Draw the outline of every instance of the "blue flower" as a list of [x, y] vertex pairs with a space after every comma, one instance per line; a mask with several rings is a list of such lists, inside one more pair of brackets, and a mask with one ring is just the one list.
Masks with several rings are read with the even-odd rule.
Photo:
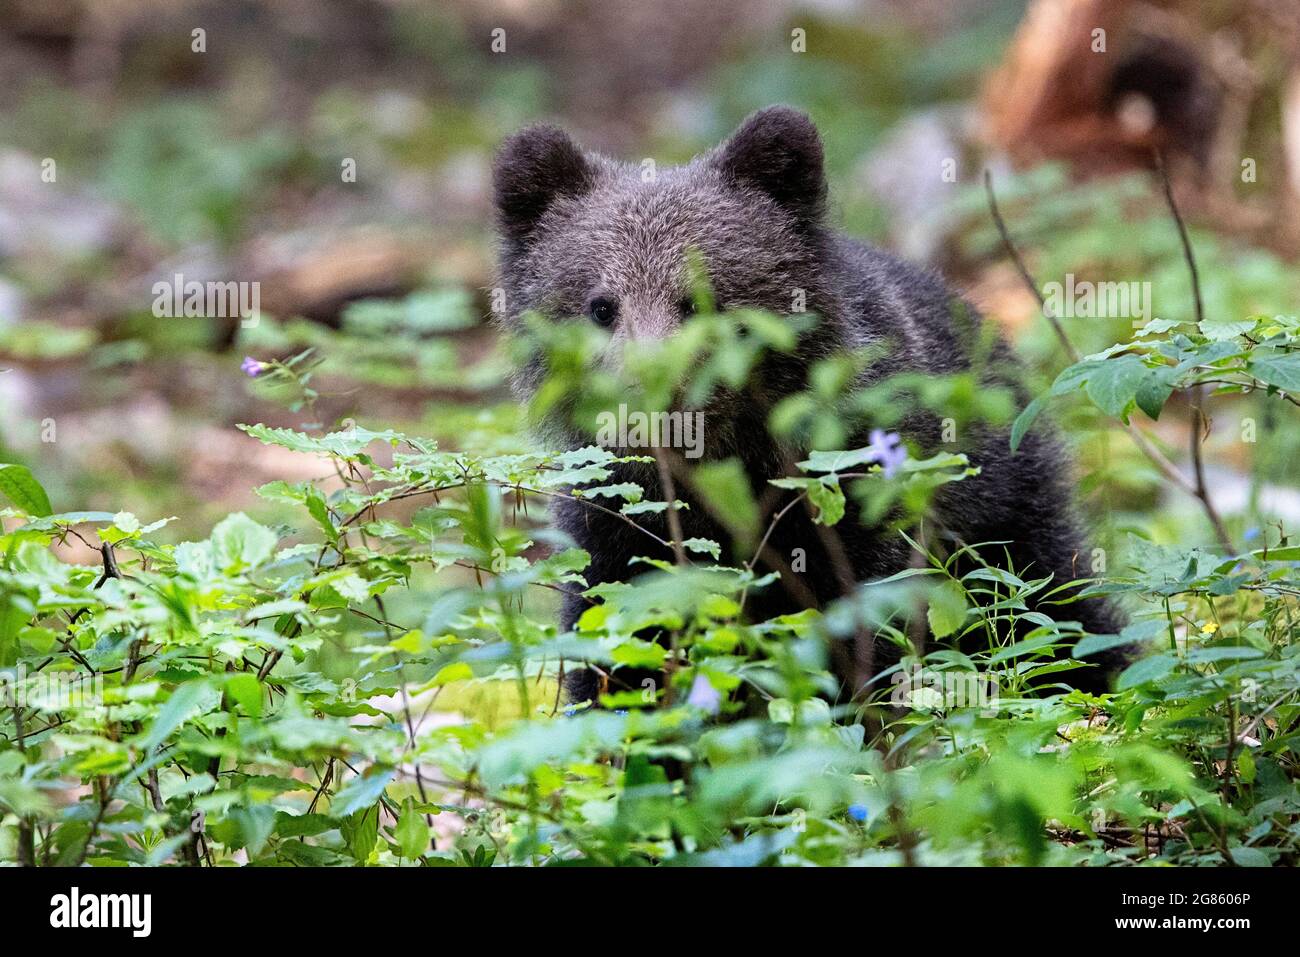
[[266, 368], [265, 364], [251, 357], [245, 357], [240, 367], [243, 372], [251, 378], [255, 378], [262, 374]]
[[896, 471], [907, 459], [907, 452], [902, 443], [901, 437], [895, 432], [888, 432], [878, 429], [872, 429], [869, 435], [870, 445], [874, 454], [872, 460], [881, 465], [883, 473], [886, 478], [892, 478]]
[[704, 675], [697, 673], [687, 699], [687, 704], [700, 709], [710, 714], [718, 713], [722, 697], [720, 693]]
[[847, 810], [848, 816], [855, 821], [862, 822], [866, 820], [868, 816], [868, 810], [866, 806], [859, 804], [851, 804]]

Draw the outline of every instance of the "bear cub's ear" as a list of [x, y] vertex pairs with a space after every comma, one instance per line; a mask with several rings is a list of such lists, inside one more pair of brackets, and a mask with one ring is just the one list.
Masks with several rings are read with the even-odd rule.
[[580, 195], [591, 186], [593, 170], [581, 150], [562, 129], [548, 125], [536, 125], [522, 130], [509, 137], [498, 150], [493, 163], [494, 201], [501, 226], [506, 236], [517, 241], [525, 240], [540, 218], [558, 197]]
[[739, 186], [753, 188], [765, 194], [796, 215], [803, 222], [810, 223], [819, 219], [823, 210], [826, 194], [822, 143], [816, 127], [807, 115], [790, 107], [774, 106], [755, 112], [747, 118], [729, 140], [718, 149], [713, 163], [721, 172]]

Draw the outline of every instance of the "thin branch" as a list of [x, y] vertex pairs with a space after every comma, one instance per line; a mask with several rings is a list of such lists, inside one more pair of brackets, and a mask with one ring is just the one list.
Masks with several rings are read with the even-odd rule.
[[[397, 655], [400, 682], [399, 686], [404, 717], [408, 735], [408, 743], [404, 751], [413, 752], [417, 747], [417, 734], [413, 716], [411, 712], [411, 702], [408, 692], [404, 666], [400, 655]], [[374, 620], [381, 621], [391, 643], [393, 626], [388, 620], [388, 613], [380, 595], [375, 595], [374, 599], [382, 617]], [[413, 756], [417, 786], [421, 802], [427, 804], [428, 798], [418, 756]], [[428, 827], [433, 828], [432, 815], [426, 813], [425, 818]]]
[[1198, 327], [1204, 320], [1203, 303], [1198, 269], [1186, 224], [1176, 203], [1173, 193], [1172, 185], [1162, 152], [1157, 149], [1154, 153], [1156, 171], [1161, 184], [1166, 204], [1175, 222], [1182, 247], [1184, 257], [1189, 269], [1194, 301], [1194, 313]]
[[1076, 363], [1082, 358], [1066, 334], [1058, 318], [1048, 304], [1013, 241], [999, 210], [993, 186], [991, 172], [986, 168], [984, 178], [986, 192], [991, 212], [1004, 245], [1017, 268], [1025, 285], [1029, 288], [1039, 303], [1041, 312], [1051, 325], [1071, 362]]
[[666, 514], [670, 535], [672, 549], [677, 565], [682, 566], [689, 564], [683, 545], [683, 534], [680, 518], [677, 512], [677, 501], [675, 487], [665, 452], [661, 447], [655, 446], [653, 450], [658, 470], [661, 486], [667, 505]]
[[[769, 544], [762, 546], [758, 557], [766, 566], [779, 573], [779, 580], [782, 586], [797, 603], [806, 608], [819, 608], [820, 603], [815, 594]], [[689, 491], [691, 487], [689, 468], [681, 457], [674, 454], [665, 457], [675, 479]], [[717, 524], [725, 528], [726, 518], [710, 497], [697, 495], [696, 500]]]
[[763, 537], [750, 560], [746, 564], [747, 569], [752, 570], [766, 546], [776, 527], [785, 515], [807, 496], [807, 490], [801, 492], [774, 514]]
[[[1231, 554], [1234, 550], [1220, 519], [1203, 488], [1187, 478], [1153, 443], [1131, 420], [1124, 427], [1142, 453], [1168, 481], [1187, 494], [1200, 502], [1222, 546]], [[1016, 264], [1024, 283], [1039, 303], [1042, 313], [1052, 326], [1073, 362], [1079, 362], [1080, 355], [1069, 340], [1054, 312], [1050, 309], [1035, 280], [1027, 268], [1006, 227], [998, 210], [990, 172], [985, 170], [985, 184], [991, 211], [1006, 250]]]
[[[18, 825], [18, 866], [31, 867], [35, 865], [34, 825], [30, 817], [20, 815]], [[13, 709], [17, 746], [20, 756], [24, 753], [26, 748], [23, 712], [20, 696], [15, 695]]]
[[[1209, 431], [1209, 421], [1202, 410], [1203, 388], [1198, 384], [1189, 388], [1189, 401], [1191, 420], [1189, 426], [1189, 446], [1194, 478], [1194, 494], [1199, 499], [1221, 545], [1229, 554], [1235, 551], [1230, 537], [1208, 493], [1202, 454], [1203, 443]], [[1204, 309], [1198, 267], [1186, 225], [1174, 197], [1172, 185], [1162, 153], [1157, 149], [1154, 154], [1156, 169], [1166, 204], [1175, 223], [1189, 273], [1194, 302], [1195, 319], [1199, 329], [1204, 320]]]

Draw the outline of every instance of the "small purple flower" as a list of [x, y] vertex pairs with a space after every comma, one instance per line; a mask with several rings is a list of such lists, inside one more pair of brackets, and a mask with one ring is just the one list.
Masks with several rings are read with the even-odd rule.
[[855, 821], [862, 822], [866, 820], [868, 816], [868, 810], [866, 806], [859, 804], [851, 804], [847, 810], [848, 816]]
[[875, 453], [873, 460], [881, 465], [883, 473], [886, 478], [892, 478], [896, 471], [907, 459], [907, 452], [898, 434], [874, 428], [870, 433], [870, 445]]
[[710, 714], [718, 714], [721, 702], [721, 695], [704, 674], [697, 674], [687, 698], [687, 704], [700, 709]]
[[251, 357], [246, 356], [241, 364], [241, 371], [251, 378], [255, 378], [262, 374], [266, 369], [265, 364]]

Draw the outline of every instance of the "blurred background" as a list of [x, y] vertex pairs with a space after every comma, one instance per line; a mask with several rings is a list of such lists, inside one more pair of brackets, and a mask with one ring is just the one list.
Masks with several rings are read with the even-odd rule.
[[[327, 428], [346, 420], [436, 437], [445, 447], [510, 448], [526, 441], [488, 312], [492, 272], [490, 153], [504, 135], [533, 120], [560, 121], [585, 145], [634, 161], [678, 162], [718, 142], [751, 110], [780, 101], [808, 109], [825, 136], [835, 221], [849, 231], [941, 268], [1018, 344], [1033, 389], [1045, 388], [1065, 360], [1000, 245], [986, 206], [981, 176], [990, 169], [1008, 222], [1039, 281], [1150, 281], [1155, 316], [1190, 319], [1191, 293], [1176, 233], [1151, 172], [1152, 148], [1163, 149], [1196, 243], [1211, 322], [1297, 310], [1295, 262], [1300, 236], [1300, 3], [1267, 0], [519, 0], [0, 0], [0, 460], [26, 462], [50, 491], [56, 511], [129, 509], [146, 521], [177, 514], [168, 535], [197, 537], [229, 510], [275, 514], [252, 490], [264, 481], [318, 477], [319, 463], [247, 438], [236, 423]], [[1082, 462], [1084, 504], [1112, 540], [1130, 526], [1170, 539], [1195, 505], [1164, 494], [1128, 441], [1079, 408], [1060, 413]], [[1300, 518], [1295, 478], [1300, 437], [1268, 426], [1277, 410], [1243, 397], [1239, 417], [1259, 415], [1261, 441], [1243, 441], [1237, 419], [1220, 415], [1206, 451], [1226, 513]], [[259, 283], [262, 320], [155, 316], [153, 285], [176, 277]], [[283, 359], [313, 348], [312, 402], [240, 371], [244, 358]], [[1066, 320], [1084, 353], [1131, 335], [1130, 318]], [[1173, 407], [1153, 428], [1175, 453], [1187, 446], [1185, 410]]]

